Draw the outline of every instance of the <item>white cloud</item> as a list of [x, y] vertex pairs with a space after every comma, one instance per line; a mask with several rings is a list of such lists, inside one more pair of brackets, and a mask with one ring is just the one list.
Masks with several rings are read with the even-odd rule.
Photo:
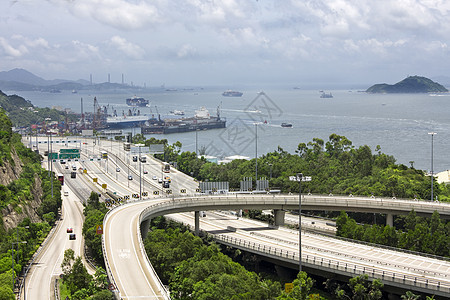
[[193, 46], [186, 44], [179, 49], [177, 53], [177, 57], [180, 58], [192, 57], [196, 55], [197, 53], [196, 49]]
[[[450, 1], [442, 0], [264, 0], [255, 1], [238, 0], [48, 0], [39, 5], [34, 1], [20, 1], [15, 6], [0, 2], [0, 8], [8, 17], [0, 20], [2, 31], [11, 35], [0, 38], [0, 65], [13, 59], [19, 64], [26, 59], [29, 66], [33, 60], [43, 65], [67, 64], [67, 70], [100, 65], [105, 69], [120, 64], [120, 69], [139, 67], [146, 63], [155, 65], [162, 69], [170, 66], [175, 71], [179, 63], [188, 69], [190, 62], [198, 67], [200, 62], [224, 72], [230, 62], [247, 67], [250, 73], [252, 66], [272, 64], [272, 68], [282, 75], [285, 68], [308, 73], [306, 65], [314, 66], [319, 62], [326, 64], [328, 69], [336, 68], [338, 73], [340, 66], [361, 60], [360, 65], [381, 67], [399, 61], [408, 61], [410, 68], [427, 68], [433, 64], [433, 58], [439, 57], [437, 64], [442, 70], [450, 65], [445, 58], [450, 44]], [[418, 58], [430, 60], [428, 64], [419, 64]]]
[[146, 51], [139, 46], [130, 42], [123, 38], [119, 36], [113, 36], [110, 40], [111, 44], [116, 47], [120, 51], [126, 55], [130, 58], [137, 59], [142, 59]]
[[12, 39], [23, 43], [27, 46], [33, 48], [44, 48], [48, 49], [49, 47], [48, 41], [43, 38], [31, 39], [22, 35], [14, 35], [13, 34]]
[[2, 37], [0, 37], [0, 48], [6, 56], [15, 57], [20, 57], [28, 53], [29, 52], [27, 48], [23, 45], [13, 46], [9, 41]]
[[69, 2], [64, 0], [49, 0], [65, 7], [75, 15], [87, 18], [91, 18], [103, 24], [116, 28], [126, 30], [130, 30], [142, 28], [148, 24], [157, 23], [161, 20], [156, 7], [146, 1], [132, 1], [132, 2], [124, 0], [78, 0]]

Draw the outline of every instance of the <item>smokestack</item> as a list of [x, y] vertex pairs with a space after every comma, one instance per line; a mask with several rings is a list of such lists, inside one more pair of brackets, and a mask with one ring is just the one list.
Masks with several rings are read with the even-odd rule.
[[110, 83], [110, 73], [108, 73], [108, 83]]
[[92, 74], [90, 74], [90, 83], [92, 86]]
[[124, 83], [124, 74], [122, 72], [122, 86]]

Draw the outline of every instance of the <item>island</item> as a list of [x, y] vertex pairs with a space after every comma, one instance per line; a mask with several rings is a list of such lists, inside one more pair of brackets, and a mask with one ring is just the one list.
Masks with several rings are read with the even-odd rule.
[[393, 85], [385, 84], [376, 84], [370, 87], [365, 91], [368, 93], [434, 93], [449, 92], [444, 86], [425, 77], [417, 76], [409, 76], [403, 80]]

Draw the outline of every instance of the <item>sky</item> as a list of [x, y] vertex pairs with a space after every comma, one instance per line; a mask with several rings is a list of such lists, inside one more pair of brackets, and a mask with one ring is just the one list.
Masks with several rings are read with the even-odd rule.
[[45, 79], [89, 80], [91, 73], [94, 82], [107, 82], [109, 73], [111, 82], [121, 82], [123, 73], [125, 83], [145, 86], [216, 85], [232, 87], [246, 85], [289, 85], [301, 87], [318, 84], [329, 85], [369, 85], [377, 83], [395, 83], [410, 75], [417, 75], [429, 77], [450, 76], [449, 44], [450, 40], [450, 1], [442, 0], [136, 0], [1, 0], [0, 5], [0, 71], [23, 68]]

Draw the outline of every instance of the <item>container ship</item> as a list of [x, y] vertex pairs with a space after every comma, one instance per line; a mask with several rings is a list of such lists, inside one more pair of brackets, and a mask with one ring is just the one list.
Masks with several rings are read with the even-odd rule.
[[222, 128], [226, 128], [226, 120], [221, 118], [220, 115], [219, 109], [217, 109], [217, 116], [215, 117], [210, 116], [209, 112], [205, 107], [201, 107], [196, 113], [194, 117], [185, 118], [177, 119], [169, 119], [161, 120], [160, 118], [156, 119], [152, 119], [148, 121], [148, 125], [142, 126], [141, 131], [142, 134], [165, 134], [187, 132], [199, 130], [204, 130]]
[[147, 100], [141, 97], [133, 96], [133, 97], [126, 99], [126, 104], [130, 106], [140, 107], [144, 107], [148, 105], [149, 104], [149, 100]]
[[223, 91], [222, 96], [229, 97], [240, 97], [244, 94], [242, 92], [230, 90], [228, 90], [224, 92]]

